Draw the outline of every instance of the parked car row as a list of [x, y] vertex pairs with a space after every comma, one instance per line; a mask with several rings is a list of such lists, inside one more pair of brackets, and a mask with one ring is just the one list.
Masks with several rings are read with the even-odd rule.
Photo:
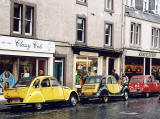
[[123, 86], [117, 82], [117, 81], [114, 76], [108, 75], [106, 76], [89, 76], [86, 81], [82, 87], [81, 92], [77, 93], [77, 89], [69, 89], [71, 88], [65, 86], [61, 86], [55, 78], [50, 76], [43, 76], [33, 77], [23, 78], [17, 81], [14, 88], [9, 88], [5, 89], [3, 93], [5, 98], [6, 100], [7, 98], [7, 105], [11, 106], [28, 105], [32, 105], [35, 109], [39, 110], [42, 109], [43, 105], [46, 103], [57, 102], [61, 101], [66, 102], [71, 106], [76, 106], [76, 104], [80, 101], [82, 101], [92, 99], [98, 99], [105, 103], [111, 98], [109, 97], [119, 97], [124, 99], [122, 100], [128, 100], [128, 96], [130, 95], [141, 94], [145, 94], [148, 98], [151, 93], [160, 92], [160, 85], [159, 81], [154, 80], [154, 77], [147, 75], [134, 76], [131, 78], [128, 86]]

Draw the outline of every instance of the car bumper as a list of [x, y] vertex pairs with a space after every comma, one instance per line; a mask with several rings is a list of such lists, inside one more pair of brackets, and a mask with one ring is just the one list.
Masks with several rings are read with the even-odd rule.
[[81, 94], [80, 99], [91, 98], [99, 98], [99, 96], [95, 95], [82, 95]]

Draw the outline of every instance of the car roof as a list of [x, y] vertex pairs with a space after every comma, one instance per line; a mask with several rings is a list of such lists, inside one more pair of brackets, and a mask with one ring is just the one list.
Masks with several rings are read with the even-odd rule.
[[136, 76], [132, 76], [131, 79], [134, 78], [141, 78], [150, 77], [152, 75], [134, 75]]
[[108, 77], [114, 77], [111, 75], [96, 75], [92, 76], [88, 76], [88, 78], [100, 78], [100, 79]]

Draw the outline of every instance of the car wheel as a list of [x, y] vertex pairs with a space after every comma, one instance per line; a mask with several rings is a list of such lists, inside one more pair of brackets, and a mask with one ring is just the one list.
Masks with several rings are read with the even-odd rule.
[[151, 95], [148, 93], [149, 92], [145, 93], [145, 97], [147, 98]]
[[33, 105], [34, 109], [39, 110], [41, 110], [43, 107], [42, 103], [36, 103]]
[[69, 102], [70, 106], [76, 106], [76, 105], [78, 102], [77, 97], [75, 95], [71, 95], [70, 100], [69, 98]]
[[103, 103], [107, 103], [109, 99], [109, 97], [107, 96], [105, 96], [101, 98]]
[[126, 101], [127, 99], [128, 101], [128, 92], [126, 91], [124, 91], [123, 99]]

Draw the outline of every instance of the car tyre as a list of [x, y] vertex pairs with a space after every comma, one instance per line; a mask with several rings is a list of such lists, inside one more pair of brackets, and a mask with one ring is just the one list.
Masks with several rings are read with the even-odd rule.
[[103, 103], [107, 103], [109, 99], [109, 97], [107, 96], [103, 96], [101, 99]]
[[77, 97], [75, 95], [71, 95], [69, 101], [69, 105], [74, 107], [75, 106], [77, 105], [78, 101]]
[[149, 92], [145, 93], [145, 97], [147, 98], [151, 95], [148, 93]]
[[34, 109], [37, 110], [41, 110], [43, 108], [43, 104], [41, 103], [37, 103], [33, 104]]
[[129, 96], [128, 95], [128, 91], [124, 91], [124, 93], [123, 97], [124, 101], [127, 101]]

